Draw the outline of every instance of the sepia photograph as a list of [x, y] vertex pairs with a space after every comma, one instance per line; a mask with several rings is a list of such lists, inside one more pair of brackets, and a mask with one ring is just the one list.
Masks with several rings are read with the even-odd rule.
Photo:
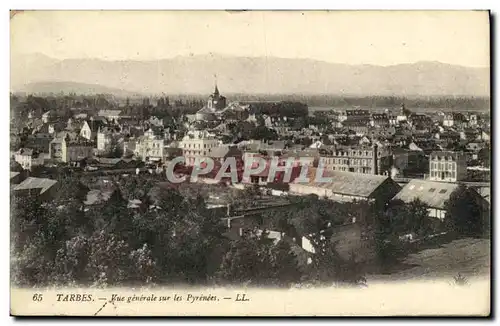
[[10, 10], [10, 313], [14, 316], [490, 316], [491, 311], [491, 184], [490, 11], [326, 11], [190, 10], [100, 11]]

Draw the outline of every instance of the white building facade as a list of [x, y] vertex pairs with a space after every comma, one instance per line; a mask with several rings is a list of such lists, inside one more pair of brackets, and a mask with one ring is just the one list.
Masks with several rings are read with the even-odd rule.
[[111, 145], [113, 137], [113, 133], [109, 131], [105, 129], [106, 130], [99, 130], [97, 134], [97, 150], [100, 152], [104, 152], [110, 150]]
[[158, 161], [163, 158], [164, 150], [164, 139], [158, 138], [150, 135], [140, 137], [136, 140], [134, 154], [142, 160], [144, 161], [149, 160], [154, 161]]
[[457, 182], [466, 179], [467, 175], [467, 165], [465, 153], [446, 151], [442, 152], [435, 152], [431, 153], [429, 161], [429, 180], [436, 181]]
[[43, 165], [44, 163], [44, 156], [36, 153], [34, 153], [32, 149], [20, 149], [20, 150], [16, 152], [14, 157], [15, 161], [21, 165], [23, 169], [27, 170], [31, 170], [32, 166]]
[[179, 144], [179, 146], [182, 150], [186, 165], [191, 166], [195, 165], [197, 159], [201, 160], [206, 157], [210, 156], [211, 151], [215, 148], [221, 145], [221, 142], [212, 135], [205, 131], [201, 130], [195, 130], [188, 133], [182, 140]]

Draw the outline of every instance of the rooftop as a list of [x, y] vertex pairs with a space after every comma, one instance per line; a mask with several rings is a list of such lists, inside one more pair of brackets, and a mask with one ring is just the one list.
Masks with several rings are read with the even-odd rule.
[[215, 158], [236, 157], [241, 157], [243, 153], [238, 149], [236, 147], [230, 146], [219, 146], [212, 149], [211, 153], [209, 153], [209, 156]]
[[86, 124], [88, 125], [92, 132], [97, 132], [99, 128], [103, 127], [107, 124], [102, 120], [88, 119], [90, 120], [86, 120], [82, 123], [82, 127]]
[[478, 193], [489, 203], [491, 203], [491, 191], [490, 187], [482, 187], [478, 189]]
[[274, 149], [283, 150], [285, 147], [287, 142], [278, 140], [279, 141], [275, 141], [261, 142], [259, 148], [261, 150], [265, 150]]
[[33, 149], [26, 148], [22, 148], [20, 149], [15, 153], [19, 155], [23, 155], [32, 156], [33, 154]]
[[40, 194], [42, 194], [53, 186], [58, 182], [55, 180], [44, 178], [39, 178], [29, 177], [21, 183], [14, 188], [14, 191], [18, 191], [36, 189], [40, 189]]
[[359, 173], [335, 171], [324, 171], [323, 177], [332, 179], [331, 182], [315, 182], [317, 168], [310, 167], [308, 170], [308, 175], [309, 183], [302, 183], [307, 186], [328, 189], [337, 194], [349, 195], [365, 197], [369, 197], [380, 185], [386, 181], [390, 177], [379, 175], [363, 174]]
[[456, 159], [463, 154], [462, 152], [448, 151], [434, 151], [430, 153], [431, 157], [432, 158], [437, 157], [438, 159], [442, 158], [446, 158], [451, 157], [452, 159]]
[[87, 205], [92, 205], [98, 203], [98, 202], [101, 196], [102, 200], [106, 201], [110, 198], [114, 191], [114, 189], [108, 190], [99, 190], [93, 189], [95, 190], [90, 190], [87, 194], [86, 200], [85, 200], [84, 204]]
[[417, 198], [430, 207], [435, 208], [444, 209], [444, 204], [449, 198], [452, 192], [457, 189], [459, 185], [455, 183], [441, 182], [437, 182], [424, 180], [412, 179], [409, 183], [405, 185], [401, 191], [392, 200], [401, 200], [407, 203], [412, 201]]
[[100, 110], [98, 114], [100, 116], [106, 117], [113, 116], [119, 116], [121, 114], [121, 110]]

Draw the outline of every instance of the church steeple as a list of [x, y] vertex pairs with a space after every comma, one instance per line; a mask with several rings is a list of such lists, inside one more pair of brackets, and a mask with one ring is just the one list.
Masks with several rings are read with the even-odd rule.
[[214, 81], [215, 90], [214, 91], [214, 96], [219, 97], [220, 94], [217, 86], [217, 75], [214, 75], [215, 80]]
[[214, 110], [220, 110], [226, 107], [226, 98], [220, 94], [217, 84], [217, 77], [214, 73], [214, 92], [209, 96], [206, 107], [209, 109]]

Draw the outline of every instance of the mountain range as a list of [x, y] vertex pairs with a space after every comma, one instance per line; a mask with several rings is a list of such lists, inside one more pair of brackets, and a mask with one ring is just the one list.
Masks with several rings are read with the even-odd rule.
[[218, 87], [223, 94], [237, 93], [260, 94], [318, 94], [368, 96], [374, 95], [415, 96], [490, 96], [490, 68], [474, 68], [429, 61], [388, 66], [338, 64], [308, 59], [292, 59], [272, 57], [234, 57], [215, 54], [208, 55], [179, 56], [174, 58], [151, 61], [135, 61], [131, 60], [113, 61], [94, 59], [71, 59], [59, 60], [39, 54], [11, 56], [11, 91], [22, 91], [31, 93], [72, 91], [76, 93], [109, 93], [126, 96], [139, 93], [144, 94], [208, 94], [212, 92], [216, 74]]

